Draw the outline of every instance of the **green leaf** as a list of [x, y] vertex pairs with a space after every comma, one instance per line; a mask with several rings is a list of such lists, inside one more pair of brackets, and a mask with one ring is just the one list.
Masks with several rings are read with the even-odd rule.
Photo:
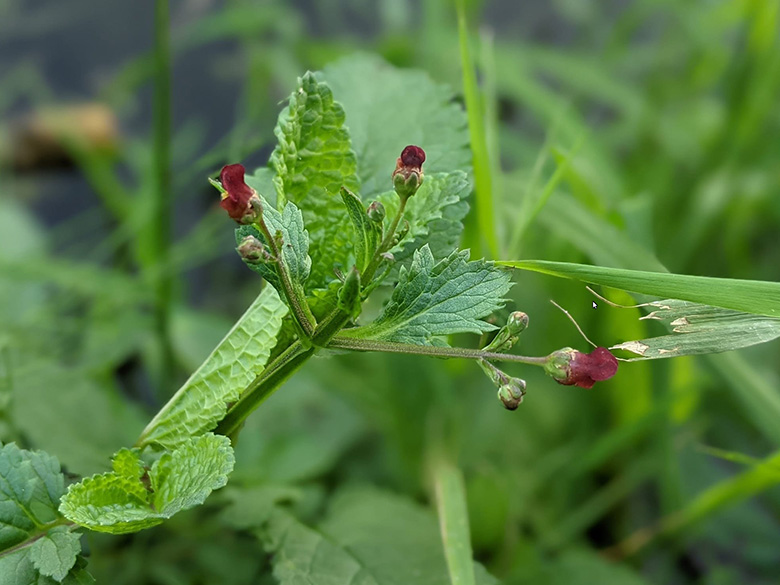
[[341, 186], [357, 191], [359, 184], [356, 171], [356, 158], [351, 146], [349, 132], [344, 124], [345, 114], [340, 104], [334, 101], [332, 92], [325, 83], [318, 82], [313, 74], [308, 73], [299, 79], [299, 88], [290, 96], [289, 105], [281, 112], [275, 132], [279, 142], [269, 161], [277, 173], [274, 179], [278, 208], [292, 200], [302, 209], [305, 222], [311, 236], [311, 255], [313, 263], [310, 288], [321, 288], [333, 279], [333, 267], [337, 264], [345, 266], [351, 251], [352, 226], [337, 197]]
[[523, 261], [502, 261], [495, 264], [517, 268], [614, 288], [631, 292], [677, 299], [761, 315], [780, 317], [780, 283], [761, 281], [720, 278], [618, 269], [569, 263], [533, 260]]
[[480, 333], [496, 329], [493, 325], [479, 320], [503, 306], [503, 297], [511, 287], [509, 274], [483, 260], [468, 262], [468, 251], [454, 251], [446, 258], [436, 263], [429, 247], [425, 245], [415, 252], [411, 266], [401, 268], [398, 284], [380, 317], [373, 323], [365, 327], [342, 331], [345, 336], [366, 337], [422, 345], [431, 343], [433, 336], [464, 332]]
[[33, 444], [54, 455], [69, 472], [85, 476], [109, 469], [107, 454], [135, 440], [147, 420], [144, 414], [127, 402], [116, 388], [91, 380], [85, 369], [65, 368], [48, 359], [48, 361], [30, 361], [14, 378], [11, 411], [15, 424]]
[[157, 444], [170, 449], [214, 428], [226, 413], [228, 403], [236, 401], [242, 392], [262, 370], [273, 348], [287, 308], [272, 287], [266, 287], [206, 360], [166, 405], [160, 410], [141, 435], [138, 445]]
[[651, 359], [675, 357], [684, 355], [716, 353], [738, 349], [770, 341], [780, 336], [780, 318], [773, 318], [672, 299], [651, 302], [649, 305], [658, 309], [641, 318], [658, 320], [672, 330], [674, 334], [621, 343], [610, 348], [627, 350], [639, 356], [631, 359]]
[[360, 272], [362, 273], [371, 261], [382, 239], [382, 228], [381, 224], [370, 219], [360, 198], [346, 188], [341, 188], [341, 195], [356, 234], [355, 243], [355, 264]]
[[30, 548], [29, 558], [35, 568], [43, 575], [54, 578], [58, 582], [63, 580], [75, 563], [77, 557], [81, 550], [80, 535], [71, 531], [66, 527], [60, 526], [52, 529], [44, 536], [35, 541]]
[[191, 438], [172, 451], [164, 453], [148, 470], [148, 484], [138, 473], [142, 464], [137, 451], [124, 450], [119, 452], [114, 461], [115, 471], [86, 478], [81, 482], [70, 486], [60, 505], [60, 510], [69, 520], [93, 530], [117, 534], [133, 532], [159, 524], [176, 513], [202, 504], [211, 491], [224, 486], [234, 464], [233, 452], [228, 437], [208, 433], [196, 438]]
[[[448, 173], [439, 173], [432, 175], [426, 175], [422, 185], [416, 194], [408, 200], [403, 219], [409, 224], [409, 231], [402, 241], [391, 250], [397, 261], [402, 262], [411, 258], [414, 252], [427, 243], [435, 259], [439, 259], [448, 255], [457, 247], [463, 228], [461, 221], [468, 211], [467, 198], [471, 189], [467, 174], [461, 170]], [[385, 207], [388, 219], [394, 217], [400, 204], [397, 194], [393, 190], [381, 195], [379, 199]]]
[[291, 585], [303, 583], [348, 583], [352, 585], [381, 585], [361, 562], [350, 554], [349, 550], [332, 542], [316, 531], [305, 526], [287, 512], [277, 509], [271, 513], [266, 525], [258, 532], [268, 553], [272, 553], [273, 574], [281, 585]]
[[[303, 294], [304, 285], [311, 271], [312, 261], [308, 254], [309, 244], [309, 233], [304, 227], [301, 211], [293, 203], [288, 202], [281, 213], [269, 205], [267, 201], [261, 197], [263, 208], [263, 218], [272, 236], [280, 236], [281, 259], [289, 274], [293, 286]], [[283, 289], [277, 265], [273, 263], [249, 264], [251, 269], [259, 273], [281, 293]], [[250, 235], [267, 244], [265, 236], [255, 227], [250, 225], [244, 225], [236, 229], [236, 241], [239, 245], [243, 239]]]
[[[370, 488], [355, 488], [342, 490], [332, 500], [328, 515], [320, 527], [321, 532], [331, 541], [345, 548], [375, 580], [379, 585], [403, 585], [441, 583], [448, 583], [448, 569], [435, 517], [430, 511], [405, 498]], [[478, 585], [494, 584], [498, 582], [480, 565], [475, 563], [475, 580]]]
[[440, 530], [448, 568], [452, 585], [474, 585], [475, 581], [468, 512], [467, 508], [465, 488], [462, 474], [458, 468], [443, 460], [439, 460], [434, 466], [434, 482]]
[[60, 499], [65, 492], [63, 476], [56, 458], [44, 452], [23, 450], [12, 443], [0, 447], [0, 585], [36, 584], [91, 582], [91, 578], [78, 563], [80, 550], [79, 535], [70, 531], [57, 509]]
[[358, 170], [361, 181], [361, 199], [370, 201], [391, 187], [391, 175], [402, 149], [409, 144], [419, 145], [426, 151], [425, 175], [470, 169], [472, 160], [466, 115], [450, 87], [435, 83], [425, 71], [396, 69], [378, 56], [367, 54], [355, 54], [337, 61], [324, 68], [322, 78], [327, 81], [335, 97], [344, 107], [353, 147], [357, 154]]

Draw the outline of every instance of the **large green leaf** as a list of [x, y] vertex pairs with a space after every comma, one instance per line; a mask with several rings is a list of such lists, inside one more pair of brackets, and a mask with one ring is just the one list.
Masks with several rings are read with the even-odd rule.
[[[435, 517], [430, 511], [407, 499], [389, 493], [367, 488], [344, 489], [332, 499], [327, 517], [320, 526], [320, 530], [328, 539], [345, 548], [380, 585], [418, 585], [449, 582], [447, 565]], [[475, 582], [480, 585], [498, 583], [481, 565], [475, 563]]]
[[93, 581], [83, 568], [83, 559], [79, 559], [80, 547], [78, 534], [74, 533], [57, 510], [60, 499], [65, 492], [63, 476], [56, 458], [41, 451], [32, 452], [20, 449], [11, 443], [0, 447], [0, 585], [48, 584], [57, 582], [72, 583], [89, 583]]
[[273, 348], [287, 308], [273, 287], [266, 287], [200, 367], [147, 426], [139, 440], [139, 445], [156, 444], [170, 449], [194, 437], [213, 429], [226, 412], [228, 403], [236, 401], [242, 392], [262, 370]]
[[502, 265], [619, 289], [637, 293], [677, 299], [740, 311], [780, 318], [780, 283], [761, 281], [720, 278], [619, 269], [570, 263], [534, 260], [496, 262]]
[[342, 185], [356, 192], [359, 184], [356, 172], [356, 160], [351, 145], [349, 132], [344, 125], [344, 112], [340, 104], [335, 102], [330, 88], [324, 83], [318, 82], [313, 74], [308, 73], [299, 80], [299, 86], [291, 95], [288, 107], [281, 112], [275, 132], [279, 142], [271, 157], [271, 164], [277, 173], [274, 179], [279, 209], [290, 200], [300, 207], [311, 238], [310, 254], [313, 262], [310, 288], [320, 288], [333, 279], [333, 265], [345, 266], [351, 250], [353, 230], [339, 197], [339, 192]]
[[481, 319], [504, 305], [503, 297], [511, 286], [508, 272], [495, 267], [483, 260], [468, 262], [468, 251], [455, 251], [437, 264], [427, 244], [415, 252], [413, 260], [409, 267], [402, 267], [398, 284], [394, 290], [390, 300], [377, 320], [368, 326], [344, 331], [343, 335], [417, 344], [430, 344], [434, 336], [463, 332], [482, 333], [496, 328]]
[[180, 443], [179, 447], [162, 455], [147, 471], [137, 450], [124, 449], [118, 452], [114, 460], [114, 471], [89, 477], [77, 484], [71, 485], [60, 506], [60, 510], [69, 520], [93, 530], [118, 534], [138, 531], [161, 523], [178, 512], [201, 504], [212, 491], [224, 486], [234, 464], [233, 452], [228, 437], [208, 433]]
[[343, 105], [353, 147], [357, 155], [362, 200], [368, 201], [391, 187], [391, 176], [397, 159], [405, 146], [413, 143], [426, 151], [425, 174], [470, 169], [472, 156], [469, 146], [469, 136], [465, 112], [454, 99], [454, 93], [449, 87], [437, 84], [423, 71], [397, 69], [375, 55], [355, 54], [335, 62], [324, 68], [322, 78], [327, 81], [336, 99]]

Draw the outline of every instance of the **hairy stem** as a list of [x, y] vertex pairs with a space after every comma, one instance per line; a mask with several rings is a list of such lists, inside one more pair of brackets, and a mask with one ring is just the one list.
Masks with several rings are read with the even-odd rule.
[[377, 249], [370, 263], [366, 268], [364, 272], [361, 276], [361, 282], [370, 283], [374, 275], [382, 260], [382, 254], [386, 252], [392, 247], [394, 236], [404, 212], [408, 198], [401, 198], [399, 208], [391, 223], [387, 233]]
[[345, 349], [359, 351], [376, 351], [447, 358], [480, 359], [521, 363], [540, 366], [545, 365], [547, 357], [523, 356], [473, 349], [452, 347], [445, 347], [417, 345], [368, 339], [362, 339], [344, 336], [334, 336], [328, 344], [329, 348]]
[[309, 307], [302, 289], [294, 286], [282, 257], [282, 251], [279, 247], [276, 239], [267, 226], [261, 212], [257, 223], [258, 227], [265, 238], [272, 254], [276, 259], [284, 296], [292, 310], [295, 321], [306, 339], [311, 339], [315, 331], [316, 319]]

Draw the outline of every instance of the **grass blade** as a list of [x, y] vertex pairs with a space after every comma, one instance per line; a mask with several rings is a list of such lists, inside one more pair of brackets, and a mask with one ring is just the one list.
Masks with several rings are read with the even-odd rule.
[[475, 585], [475, 579], [466, 498], [463, 477], [459, 469], [450, 463], [441, 460], [435, 465], [434, 476], [436, 502], [442, 539], [449, 572], [452, 585]]
[[469, 45], [466, 12], [463, 0], [456, 0], [461, 64], [463, 73], [463, 88], [468, 120], [473, 158], [476, 197], [475, 202], [478, 232], [472, 240], [479, 242], [484, 238], [491, 257], [498, 257], [498, 240], [495, 228], [491, 167], [489, 157], [489, 151], [485, 129], [483, 108], [474, 68], [474, 64]]
[[756, 314], [780, 317], [780, 283], [761, 281], [732, 279], [629, 270], [550, 261], [526, 260], [522, 261], [501, 261], [496, 264], [523, 270], [527, 270], [642, 294], [678, 299]]

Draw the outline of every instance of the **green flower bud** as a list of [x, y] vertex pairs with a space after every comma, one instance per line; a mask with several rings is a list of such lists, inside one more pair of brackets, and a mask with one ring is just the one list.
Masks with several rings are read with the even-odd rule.
[[249, 264], [256, 264], [273, 262], [275, 259], [262, 242], [254, 236], [250, 235], [243, 239], [237, 248], [238, 253], [245, 262]]
[[385, 218], [386, 214], [385, 208], [381, 202], [377, 201], [373, 201], [367, 208], [367, 214], [370, 220], [376, 223], [381, 224]]
[[484, 349], [488, 351], [499, 352], [504, 352], [508, 351], [512, 348], [519, 338], [520, 333], [526, 329], [529, 323], [529, 318], [527, 314], [521, 311], [515, 311], [509, 315], [506, 325], [500, 329], [493, 339]]
[[500, 386], [497, 393], [498, 398], [507, 410], [515, 410], [523, 400], [523, 398], [526, 392], [526, 382], [522, 379], [511, 377], [507, 383]]

